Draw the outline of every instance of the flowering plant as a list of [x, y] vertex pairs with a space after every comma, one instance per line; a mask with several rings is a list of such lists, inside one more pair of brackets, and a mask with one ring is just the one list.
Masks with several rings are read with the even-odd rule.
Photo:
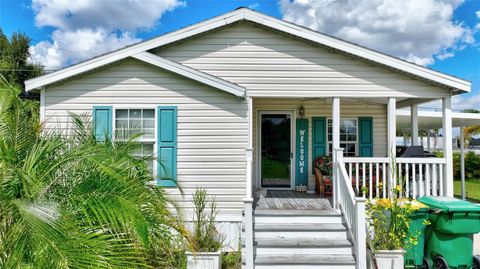
[[319, 158], [318, 158], [316, 162], [316, 167], [319, 168], [319, 169], [323, 176], [324, 175], [332, 175], [332, 167], [333, 167], [331, 158], [328, 156], [324, 156]]
[[410, 203], [407, 203], [403, 200], [398, 198], [401, 191], [401, 187], [397, 185], [395, 189], [392, 190], [391, 198], [385, 199], [375, 199], [377, 200], [367, 202], [367, 211], [369, 231], [370, 247], [373, 250], [396, 250], [408, 248], [418, 243], [418, 235], [414, 234], [409, 234], [410, 216], [415, 210]]

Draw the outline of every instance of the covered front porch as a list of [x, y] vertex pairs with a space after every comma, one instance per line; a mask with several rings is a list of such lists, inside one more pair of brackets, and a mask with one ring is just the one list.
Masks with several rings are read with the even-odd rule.
[[[402, 185], [406, 197], [416, 197], [426, 195], [453, 195], [453, 178], [451, 166], [452, 151], [451, 112], [451, 97], [440, 99], [443, 104], [442, 119], [444, 134], [443, 157], [433, 157], [397, 158], [396, 147], [397, 128], [396, 117], [397, 108], [410, 107], [411, 113], [411, 135], [418, 137], [418, 105], [410, 99], [390, 98], [354, 98], [332, 97], [325, 98], [251, 98], [252, 177], [251, 188], [253, 197], [259, 197], [266, 190], [301, 190], [306, 188], [308, 193], [315, 193], [316, 182], [313, 171], [316, 159], [323, 156], [330, 156], [335, 164], [340, 162], [334, 158], [334, 149], [343, 147], [342, 164], [346, 170], [355, 195], [368, 198], [387, 197], [392, 187]], [[395, 169], [393, 175], [389, 169]], [[334, 207], [337, 201], [333, 199]], [[331, 178], [335, 177], [332, 172]]]

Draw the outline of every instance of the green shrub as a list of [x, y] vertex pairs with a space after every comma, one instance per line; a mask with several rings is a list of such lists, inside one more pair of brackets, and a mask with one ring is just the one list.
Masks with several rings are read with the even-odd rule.
[[240, 269], [242, 260], [241, 259], [241, 252], [239, 251], [234, 251], [232, 252], [228, 252], [222, 253], [222, 269]]
[[[477, 154], [473, 152], [467, 152], [465, 155], [465, 176], [466, 180], [479, 180], [480, 178], [480, 155]], [[456, 152], [453, 154], [454, 172], [454, 178], [458, 180], [461, 178], [461, 166], [460, 153]]]
[[[480, 155], [470, 151], [465, 153], [465, 180], [480, 180], [480, 169], [478, 169], [480, 166]], [[454, 179], [459, 180], [461, 179], [461, 167], [460, 152], [454, 152], [453, 155], [454, 175]], [[444, 157], [442, 152], [436, 152], [435, 155], [440, 158]]]

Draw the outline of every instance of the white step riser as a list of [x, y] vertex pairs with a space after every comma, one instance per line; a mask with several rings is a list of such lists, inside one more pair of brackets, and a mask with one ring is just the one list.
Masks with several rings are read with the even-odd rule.
[[355, 269], [355, 265], [287, 265], [283, 266], [275, 265], [257, 265], [256, 264], [255, 269]]
[[323, 223], [342, 223], [342, 218], [338, 216], [327, 216], [323, 217], [315, 216], [281, 216], [283, 217], [277, 216], [254, 216], [254, 222], [257, 223], [286, 224], [299, 224], [308, 223], [312, 224]]
[[318, 232], [308, 231], [293, 231], [283, 232], [255, 231], [254, 234], [255, 238], [281, 238], [290, 239], [288, 238], [297, 239], [305, 238], [308, 239], [316, 239], [320, 240], [325, 239], [347, 239], [347, 232], [345, 231]]
[[259, 255], [277, 255], [275, 254], [282, 255], [293, 255], [297, 254], [299, 255], [307, 253], [312, 255], [321, 254], [344, 254], [353, 255], [353, 248], [351, 247], [324, 248], [296, 248], [292, 247], [282, 248], [276, 248], [268, 247], [264, 248], [260, 247], [256, 247], [256, 254]]

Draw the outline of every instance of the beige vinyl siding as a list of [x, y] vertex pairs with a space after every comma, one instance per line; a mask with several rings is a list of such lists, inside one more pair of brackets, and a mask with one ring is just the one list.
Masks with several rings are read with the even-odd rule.
[[240, 85], [247, 88], [249, 96], [290, 97], [354, 96], [369, 97], [382, 97], [387, 96], [403, 98], [414, 97], [433, 98], [449, 95], [449, 90], [437, 87], [414, 78], [391, 71], [385, 68], [350, 57], [302, 40], [296, 39], [280, 33], [257, 26], [247, 22], [234, 25], [159, 49], [155, 52], [159, 55]]
[[[294, 111], [297, 118], [299, 106], [303, 106], [305, 111], [305, 118], [309, 119], [308, 164], [310, 171], [312, 160], [312, 117], [322, 117], [331, 118], [332, 108], [331, 103], [331, 99], [321, 100], [315, 99], [311, 100], [295, 99], [287, 99], [255, 98], [253, 103], [254, 113], [253, 131], [254, 133], [254, 176], [255, 182], [259, 182], [258, 165], [259, 149], [258, 134], [258, 127], [259, 111]], [[340, 114], [342, 119], [344, 118], [373, 117], [373, 137], [374, 157], [383, 157], [387, 156], [387, 142], [386, 138], [387, 128], [387, 107], [383, 104], [367, 104], [350, 100], [340, 99]], [[309, 174], [309, 188], [314, 189], [314, 179], [313, 175]]]
[[178, 106], [178, 156], [177, 169], [178, 181], [184, 193], [184, 197], [175, 189], [167, 189], [170, 196], [183, 210], [185, 217], [189, 217], [192, 206], [191, 195], [197, 187], [206, 188], [211, 195], [215, 195], [220, 211], [219, 219], [240, 220], [243, 206], [242, 200], [245, 196], [245, 149], [247, 145], [248, 124], [246, 119], [247, 107], [245, 101], [217, 89], [211, 88], [135, 60], [130, 60], [63, 83], [47, 88], [45, 92], [45, 113], [48, 129], [65, 130], [71, 127], [68, 112], [90, 115], [93, 106], [112, 105], [116, 108], [155, 108], [159, 106]]

